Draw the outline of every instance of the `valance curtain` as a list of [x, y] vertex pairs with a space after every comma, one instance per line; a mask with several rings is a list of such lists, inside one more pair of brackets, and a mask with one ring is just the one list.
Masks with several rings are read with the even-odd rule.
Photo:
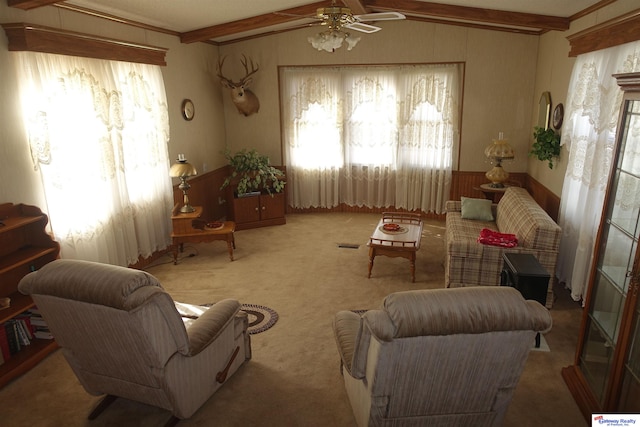
[[[622, 93], [612, 74], [640, 71], [640, 41], [626, 44], [581, 55], [576, 58], [568, 91], [561, 142], [569, 149], [569, 159], [563, 186], [558, 223], [563, 229], [557, 271], [558, 278], [571, 290], [572, 298], [577, 301], [584, 300], [589, 278], [596, 237], [601, 217], [608, 178], [612, 165], [618, 117], [621, 105]], [[638, 208], [635, 195], [632, 203], [616, 201], [624, 211]], [[640, 145], [635, 151], [640, 152]]]
[[453, 147], [458, 141], [462, 65], [458, 64], [336, 67], [286, 67], [281, 69], [281, 89], [284, 144], [289, 186], [289, 205], [300, 208], [319, 207], [332, 208], [342, 203], [352, 206], [391, 207], [442, 213], [450, 189]]
[[173, 202], [172, 185], [168, 174], [169, 166], [167, 146], [169, 135], [167, 103], [161, 71], [158, 66], [20, 51], [18, 55], [21, 96], [29, 144], [35, 168], [40, 170], [52, 232], [61, 245], [61, 256], [126, 266], [170, 245], [171, 213]]

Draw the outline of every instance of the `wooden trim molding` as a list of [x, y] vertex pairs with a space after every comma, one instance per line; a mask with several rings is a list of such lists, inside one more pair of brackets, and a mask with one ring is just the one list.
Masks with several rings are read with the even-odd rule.
[[580, 18], [590, 14], [613, 3], [618, 0], [600, 0], [600, 1], [589, 7], [569, 17], [570, 21], [574, 21]]
[[168, 49], [164, 48], [133, 43], [125, 41], [49, 27], [24, 23], [8, 23], [2, 24], [8, 39], [8, 51], [32, 51], [93, 58], [151, 64], [166, 66], [165, 56]]
[[7, 0], [7, 4], [9, 7], [13, 7], [25, 10], [29, 10], [32, 9], [53, 4], [61, 0]]
[[597, 25], [567, 37], [570, 44], [570, 49], [569, 56], [574, 57], [578, 55], [619, 45], [630, 42], [640, 40], [640, 9], [633, 11]]
[[467, 20], [477, 22], [488, 23], [546, 30], [569, 30], [570, 23], [569, 18], [518, 12], [514, 12], [481, 8], [442, 4], [435, 2], [427, 2], [407, 0], [366, 0], [365, 6], [375, 11], [397, 11], [408, 15], [411, 20], [411, 15], [446, 18], [460, 20]]
[[317, 8], [327, 6], [326, 0], [306, 5], [283, 10], [276, 13], [270, 13], [251, 17], [235, 21], [186, 32], [180, 35], [181, 42], [185, 44], [204, 41], [210, 39], [262, 28], [262, 27], [275, 25], [298, 20], [302, 17], [309, 15], [315, 15]]

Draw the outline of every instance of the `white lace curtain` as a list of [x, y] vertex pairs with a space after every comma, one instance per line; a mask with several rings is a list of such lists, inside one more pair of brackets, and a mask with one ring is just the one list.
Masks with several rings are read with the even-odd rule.
[[61, 256], [125, 266], [168, 246], [171, 227], [170, 216], [173, 202], [167, 146], [169, 131], [166, 96], [161, 71], [157, 66], [29, 52], [18, 52], [21, 96], [28, 138], [35, 168], [40, 170], [52, 232], [61, 245]]
[[567, 97], [565, 119], [562, 129], [562, 143], [569, 149], [569, 159], [562, 192], [559, 216], [559, 224], [563, 229], [557, 272], [558, 277], [571, 291], [572, 298], [577, 301], [583, 300], [588, 283], [596, 236], [600, 222], [608, 178], [611, 169], [615, 143], [617, 122], [623, 96], [612, 74], [640, 71], [640, 42], [634, 42], [578, 56], [574, 66]]
[[281, 69], [281, 88], [284, 144], [289, 186], [289, 204], [297, 208], [320, 207], [334, 207], [342, 203], [352, 206], [387, 207], [442, 213], [450, 190], [453, 148], [459, 137], [459, 118], [461, 83], [461, 64], [439, 64], [431, 65], [371, 66], [361, 67], [288, 67]]

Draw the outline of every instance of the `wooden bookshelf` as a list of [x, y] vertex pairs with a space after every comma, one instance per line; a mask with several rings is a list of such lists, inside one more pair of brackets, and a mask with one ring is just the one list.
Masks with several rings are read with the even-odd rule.
[[[0, 310], [0, 326], [3, 327], [6, 322], [23, 313], [34, 306], [33, 300], [29, 296], [21, 294], [17, 288], [19, 281], [29, 272], [37, 270], [47, 263], [59, 257], [59, 244], [53, 240], [46, 230], [48, 218], [39, 208], [30, 205], [5, 203], [0, 205], [0, 284], [0, 297], [7, 297], [11, 299], [10, 307]], [[0, 388], [26, 372], [57, 348], [55, 340], [38, 339], [34, 338], [29, 345], [24, 345], [19, 352], [13, 354], [0, 365]]]

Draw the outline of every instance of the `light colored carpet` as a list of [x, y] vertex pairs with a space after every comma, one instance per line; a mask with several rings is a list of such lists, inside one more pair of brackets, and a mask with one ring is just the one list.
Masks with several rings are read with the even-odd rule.
[[[226, 245], [220, 242], [187, 246], [177, 266], [167, 256], [148, 269], [176, 300], [196, 304], [203, 304], [225, 298], [235, 298], [242, 302], [268, 306], [278, 312], [278, 322], [269, 330], [252, 336], [253, 359], [240, 369], [191, 419], [181, 422], [180, 426], [355, 426], [339, 371], [339, 362], [331, 326], [336, 311], [378, 307], [388, 293], [405, 290], [443, 287], [444, 222], [426, 221], [420, 252], [417, 257], [416, 282], [412, 283], [407, 259], [377, 257], [371, 278], [367, 279], [368, 256], [367, 241], [379, 218], [377, 214], [289, 214], [285, 225], [236, 232], [235, 261], [229, 262]], [[93, 422], [86, 421], [86, 416], [99, 399], [84, 392], [63, 358], [61, 352], [57, 351], [25, 375], [0, 390], [0, 424], [16, 426], [159, 426], [170, 416], [167, 411], [120, 399]], [[561, 288], [552, 312], [555, 327], [544, 336], [551, 352], [532, 351], [505, 421], [505, 426], [582, 426], [586, 424], [560, 376], [561, 368], [572, 363], [577, 340], [581, 309]], [[360, 245], [357, 249], [337, 247], [339, 243]]]

